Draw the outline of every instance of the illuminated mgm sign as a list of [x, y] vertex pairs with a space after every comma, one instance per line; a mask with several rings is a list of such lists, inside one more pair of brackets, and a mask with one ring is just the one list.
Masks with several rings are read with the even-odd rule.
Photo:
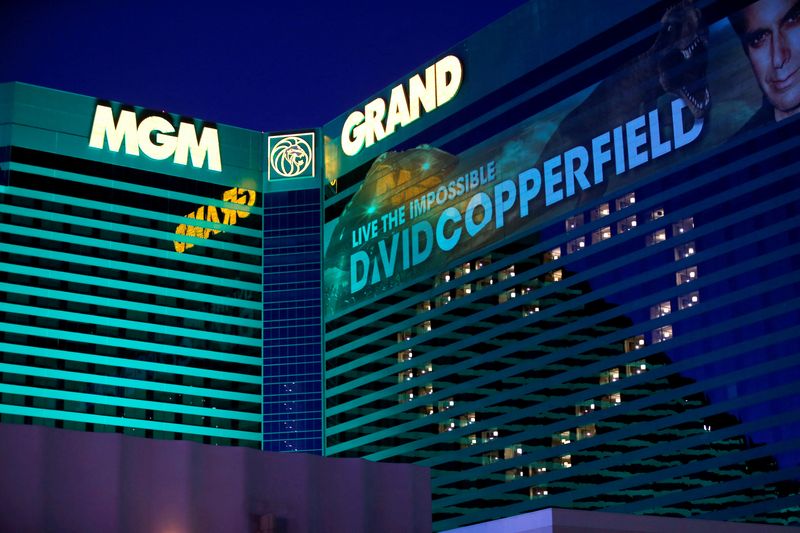
[[89, 143], [91, 147], [102, 149], [107, 145], [110, 151], [119, 152], [125, 143], [125, 154], [139, 156], [141, 152], [154, 160], [165, 160], [171, 157], [176, 164], [187, 165], [191, 156], [191, 165], [197, 168], [202, 168], [205, 162], [209, 170], [221, 172], [222, 168], [217, 128], [203, 126], [199, 138], [193, 123], [181, 122], [177, 130], [171, 122], [160, 116], [154, 115], [138, 120], [135, 111], [122, 110], [115, 122], [111, 106], [99, 104], [96, 109]]

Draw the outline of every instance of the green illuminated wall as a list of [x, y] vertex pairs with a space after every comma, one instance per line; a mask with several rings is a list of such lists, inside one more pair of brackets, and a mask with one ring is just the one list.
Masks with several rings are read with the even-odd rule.
[[[20, 84], [0, 85], [0, 352], [0, 422], [39, 424], [91, 431], [108, 431], [160, 438], [260, 447], [262, 398], [261, 246], [261, 134], [160, 113], [155, 114], [176, 126], [179, 120], [219, 130], [222, 172], [148, 158], [88, 146], [97, 99]], [[132, 109], [140, 119], [155, 113], [110, 103], [115, 113]]]

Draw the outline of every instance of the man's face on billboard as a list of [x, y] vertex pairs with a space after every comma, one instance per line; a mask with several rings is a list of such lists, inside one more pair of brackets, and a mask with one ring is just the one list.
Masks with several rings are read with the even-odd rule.
[[744, 9], [745, 31], [743, 41], [759, 85], [774, 108], [776, 120], [781, 120], [800, 110], [800, 0], [762, 0]]

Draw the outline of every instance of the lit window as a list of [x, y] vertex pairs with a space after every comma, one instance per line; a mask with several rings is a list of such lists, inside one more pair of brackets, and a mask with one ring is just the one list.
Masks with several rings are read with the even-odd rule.
[[452, 299], [449, 291], [448, 291], [437, 296], [435, 302], [436, 300], [436, 305], [437, 307], [441, 307], [449, 303]]
[[530, 499], [543, 497], [548, 495], [548, 490], [541, 487], [530, 487], [529, 490], [529, 495]]
[[565, 230], [568, 232], [582, 226], [584, 222], [584, 218], [583, 214], [579, 214], [572, 217], [567, 218], [565, 221]]
[[461, 427], [462, 427], [473, 424], [476, 422], [476, 413], [472, 412], [464, 415], [461, 415], [460, 419], [460, 423]]
[[544, 258], [545, 262], [553, 261], [558, 260], [561, 256], [561, 247], [557, 247], [549, 251], [544, 254]]
[[596, 428], [595, 424], [590, 424], [588, 425], [577, 428], [576, 435], [576, 440], [582, 440], [596, 436]]
[[617, 233], [620, 234], [635, 228], [637, 225], [637, 220], [636, 215], [634, 215], [621, 220], [617, 224]]
[[646, 245], [651, 246], [657, 244], [666, 240], [666, 233], [665, 229], [660, 229], [653, 233], [649, 234], [646, 238]]
[[571, 440], [570, 430], [566, 430], [554, 436], [552, 440], [552, 446], [554, 446], [570, 444]]
[[581, 416], [590, 413], [596, 409], [596, 403], [592, 400], [590, 400], [579, 404], [578, 403], [575, 407], [576, 416]]
[[686, 269], [684, 269], [676, 273], [676, 285], [681, 285], [692, 281], [698, 278], [698, 270], [696, 266], [693, 266]]
[[650, 214], [650, 220], [656, 220], [665, 216], [665, 212], [664, 208], [658, 208], [653, 210]]
[[534, 303], [530, 304], [522, 307], [522, 317], [526, 317], [532, 314], [537, 313], [541, 310], [540, 309], [538, 305]]
[[688, 217], [677, 222], [673, 224], [672, 228], [673, 230], [673, 235], [677, 235], [682, 234], [694, 228], [693, 217]]
[[586, 244], [585, 237], [581, 236], [568, 242], [567, 245], [567, 253], [570, 254], [578, 251], [584, 248]]
[[676, 261], [690, 257], [696, 253], [695, 242], [690, 242], [683, 245], [678, 246], [674, 248], [674, 256]]
[[503, 281], [510, 278], [515, 276], [515, 268], [513, 264], [507, 268], [499, 271], [498, 276], [498, 281]]
[[607, 396], [603, 396], [602, 403], [603, 408], [609, 408], [617, 405], [621, 403], [622, 401], [621, 397], [621, 393], [617, 392]]
[[482, 441], [484, 442], [488, 442], [495, 439], [499, 437], [499, 431], [496, 429], [491, 429], [482, 432]]
[[491, 264], [491, 256], [486, 256], [476, 261], [475, 269], [480, 269]]
[[571, 457], [571, 455], [565, 455], [561, 457], [560, 463], [563, 468], [571, 468], [572, 464]]
[[610, 238], [611, 236], [611, 227], [605, 227], [594, 231], [592, 234], [592, 245], [597, 243]]
[[592, 210], [590, 216], [592, 221], [596, 220], [603, 217], [608, 216], [610, 212], [609, 205], [608, 203], [604, 203]]
[[630, 377], [636, 375], [641, 374], [647, 371], [649, 367], [647, 363], [643, 360], [639, 360], [630, 363], [626, 365], [626, 376]]
[[517, 296], [516, 289], [512, 288], [499, 294], [498, 297], [499, 303], [503, 303]]
[[616, 210], [618, 211], [632, 205], [636, 202], [635, 194], [636, 193], [632, 192], [616, 200]]
[[545, 277], [546, 281], [557, 282], [562, 280], [563, 278], [563, 273], [561, 269], [559, 269], [548, 273]]
[[620, 377], [620, 373], [619, 368], [614, 368], [607, 371], [602, 372], [600, 375], [600, 379], [599, 383], [602, 384], [600, 385], [618, 381]]
[[413, 358], [413, 351], [410, 349], [406, 350], [404, 350], [400, 352], [398, 352], [397, 356], [398, 362], [403, 362]]
[[666, 301], [650, 307], [650, 318], [653, 319], [659, 318], [671, 313], [671, 305], [670, 301]]
[[673, 335], [672, 325], [666, 325], [662, 327], [655, 329], [652, 333], [652, 342], [655, 343], [666, 341], [671, 339]]
[[699, 294], [698, 290], [678, 298], [678, 308], [681, 310], [692, 307], [699, 302]]
[[645, 340], [643, 335], [638, 335], [638, 336], [626, 339], [625, 338], [624, 344], [624, 348], [626, 353], [636, 350], [641, 349], [645, 344]]

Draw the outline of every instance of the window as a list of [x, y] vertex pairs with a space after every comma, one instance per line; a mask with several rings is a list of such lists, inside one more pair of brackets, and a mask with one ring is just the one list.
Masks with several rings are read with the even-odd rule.
[[503, 281], [510, 278], [515, 276], [515, 268], [513, 264], [507, 268], [499, 271], [498, 276], [498, 280], [502, 282]]
[[624, 348], [626, 353], [636, 350], [641, 349], [645, 344], [645, 340], [643, 335], [638, 335], [638, 336], [626, 339], [624, 342]]
[[584, 221], [584, 214], [579, 214], [572, 217], [567, 218], [565, 221], [565, 231], [569, 232], [570, 231], [575, 229], [583, 225]]
[[599, 384], [605, 384], [618, 381], [620, 377], [620, 373], [619, 368], [612, 368], [612, 369], [605, 371], [600, 374], [600, 379]]
[[596, 428], [595, 424], [591, 424], [577, 428], [576, 437], [577, 440], [583, 440], [592, 437], [596, 435]]
[[655, 329], [652, 333], [652, 341], [654, 344], [660, 342], [666, 341], [671, 339], [673, 335], [672, 325], [666, 325], [662, 327]]
[[570, 430], [567, 430], [553, 436], [552, 441], [552, 446], [556, 446], [570, 444], [571, 440]]
[[646, 238], [646, 245], [651, 246], [657, 244], [666, 240], [666, 233], [665, 229], [660, 229], [650, 234]]
[[688, 217], [677, 222], [673, 224], [673, 235], [677, 235], [682, 234], [694, 228], [693, 217]]
[[648, 367], [647, 363], [643, 360], [639, 360], [626, 365], [626, 375], [628, 377], [641, 374], [647, 371]]
[[442, 433], [451, 431], [456, 428], [456, 422], [451, 419], [449, 419], [439, 424], [439, 433]]
[[674, 248], [674, 256], [676, 261], [686, 258], [690, 257], [696, 253], [695, 242], [690, 242], [683, 245], [678, 246]]
[[636, 215], [634, 215], [621, 220], [617, 224], [617, 233], [620, 234], [630, 230], [637, 226], [637, 220]]
[[501, 293], [498, 296], [499, 303], [501, 304], [517, 296], [516, 289], [512, 288]]
[[414, 372], [412, 368], [402, 372], [398, 374], [398, 383], [402, 383], [402, 382], [411, 380], [414, 376]]
[[462, 439], [461, 444], [461, 448], [465, 448], [471, 446], [477, 445], [478, 443], [477, 435], [473, 434]]
[[604, 396], [601, 401], [601, 406], [604, 408], [609, 408], [617, 405], [622, 402], [621, 397], [621, 393], [617, 392], [606, 396]]
[[635, 194], [636, 193], [632, 192], [616, 200], [616, 210], [618, 211], [627, 207], [632, 206], [636, 201]]
[[499, 438], [499, 430], [495, 429], [491, 429], [482, 432], [482, 440], [484, 443]]
[[439, 410], [440, 412], [445, 411], [455, 406], [455, 402], [453, 397], [446, 399], [439, 402]]
[[602, 241], [611, 238], [611, 227], [604, 227], [596, 230], [592, 233], [592, 245]]
[[533, 303], [523, 306], [522, 311], [522, 317], [526, 317], [532, 314], [537, 313], [541, 310], [537, 303], [531, 302]]
[[650, 220], [656, 220], [665, 216], [665, 211], [663, 207], [662, 208], [658, 208], [651, 211], [650, 216]]
[[561, 247], [557, 247], [549, 251], [544, 254], [544, 261], [547, 262], [558, 260], [561, 256]]
[[586, 244], [585, 237], [581, 236], [568, 242], [567, 245], [567, 253], [570, 254], [578, 251], [584, 248]]
[[600, 205], [591, 211], [590, 215], [591, 221], [598, 220], [598, 219], [609, 215], [610, 211], [608, 202]]
[[580, 403], [575, 406], [575, 412], [576, 416], [581, 416], [590, 413], [596, 409], [596, 404], [593, 399], [588, 401]]
[[678, 297], [678, 309], [681, 310], [692, 307], [699, 302], [699, 291], [695, 291], [683, 296]]
[[486, 256], [476, 261], [475, 268], [477, 269], [475, 270], [480, 269], [491, 264], [491, 256]]
[[650, 318], [654, 319], [662, 317], [671, 313], [671, 305], [670, 301], [666, 301], [650, 307]]
[[437, 308], [445, 305], [449, 303], [452, 299], [449, 291], [441, 294], [436, 297], [435, 302]]
[[553, 282], [557, 282], [562, 280], [563, 278], [563, 271], [560, 269], [547, 273], [545, 277], [546, 281]]
[[697, 266], [693, 266], [686, 269], [684, 269], [676, 273], [676, 285], [681, 285], [690, 282], [697, 279], [698, 273]]

